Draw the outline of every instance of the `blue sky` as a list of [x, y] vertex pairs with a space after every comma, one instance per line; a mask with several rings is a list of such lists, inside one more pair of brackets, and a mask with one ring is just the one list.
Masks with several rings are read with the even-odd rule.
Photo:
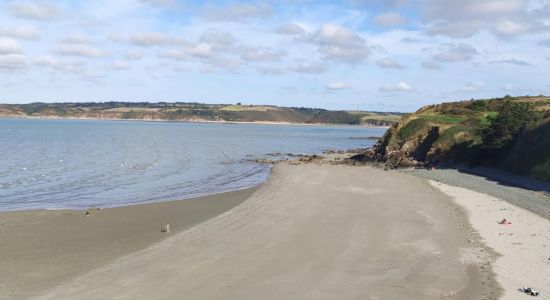
[[550, 94], [548, 71], [550, 67], [550, 0], [353, 0], [331, 1], [290, 0], [274, 1], [195, 1], [173, 0], [20, 1], [0, 0], [0, 103], [80, 101], [195, 101], [209, 103], [273, 104], [277, 105], [389, 111], [413, 111], [424, 105], [453, 100], [518, 95]]

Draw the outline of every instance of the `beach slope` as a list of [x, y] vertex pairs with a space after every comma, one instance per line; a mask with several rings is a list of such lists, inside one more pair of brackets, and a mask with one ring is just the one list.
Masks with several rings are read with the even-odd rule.
[[447, 297], [455, 299], [492, 299], [498, 294], [498, 285], [494, 283], [489, 272], [480, 270], [486, 262], [481, 251], [473, 246], [464, 214], [443, 194], [424, 180], [397, 172], [388, 172], [368, 167], [355, 168], [331, 165], [295, 165], [277, 164], [269, 179], [244, 202], [231, 210], [147, 248], [129, 255], [43, 292], [37, 299], [439, 299]]
[[[468, 211], [470, 222], [479, 233], [485, 244], [500, 254], [493, 267], [497, 279], [504, 289], [503, 300], [524, 299], [528, 296], [518, 291], [521, 287], [533, 287], [545, 297], [550, 294], [550, 260], [548, 248], [550, 244], [550, 221], [532, 212], [491, 196], [462, 188], [431, 181], [431, 184], [450, 196]], [[499, 224], [500, 220], [506, 218], [511, 224]]]

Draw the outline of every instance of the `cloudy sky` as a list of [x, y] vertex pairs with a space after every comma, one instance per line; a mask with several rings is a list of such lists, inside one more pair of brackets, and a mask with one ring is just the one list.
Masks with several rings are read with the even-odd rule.
[[0, 103], [10, 103], [68, 101], [194, 101], [212, 103], [274, 104], [278, 105], [390, 111], [413, 111], [423, 105], [453, 100], [511, 95], [550, 94], [550, 0], [351, 0], [329, 1], [289, 0], [256, 2], [240, 1], [145, 0], [41, 1], [0, 0]]

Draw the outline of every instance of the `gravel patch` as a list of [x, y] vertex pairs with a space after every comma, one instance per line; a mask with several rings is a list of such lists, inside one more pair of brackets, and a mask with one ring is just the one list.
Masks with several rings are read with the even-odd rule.
[[[471, 174], [472, 170], [460, 171], [455, 169], [438, 169], [434, 170], [418, 169], [411, 169], [401, 171], [403, 172], [427, 179], [438, 180], [443, 183], [468, 189], [498, 198], [517, 206], [526, 209], [547, 219], [550, 219], [550, 197], [548, 193], [548, 184], [532, 180], [522, 177], [521, 182], [517, 181], [518, 176], [509, 174], [507, 181], [503, 172], [499, 172], [495, 177], [487, 177], [490, 170], [486, 169], [478, 170], [473, 170], [476, 174], [482, 174], [485, 176], [479, 176]], [[532, 190], [513, 185], [516, 183], [528, 188], [532, 188]]]

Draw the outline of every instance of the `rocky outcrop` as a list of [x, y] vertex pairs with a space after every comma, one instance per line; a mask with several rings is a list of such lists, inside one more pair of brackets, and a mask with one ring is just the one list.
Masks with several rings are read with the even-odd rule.
[[[466, 101], [427, 106], [410, 115], [405, 116], [387, 131], [375, 146], [348, 159], [345, 163], [354, 164], [375, 163], [391, 168], [422, 166], [467, 164], [472, 165], [486, 165], [548, 181], [550, 181], [550, 98], [540, 96]], [[517, 103], [528, 103], [532, 109], [531, 114], [532, 121], [524, 128], [514, 134], [507, 144], [495, 150], [490, 149], [484, 142], [492, 121], [510, 101]]]
[[370, 149], [362, 153], [353, 156], [349, 159], [358, 163], [363, 163], [372, 162], [387, 165], [385, 166], [393, 168], [404, 167], [423, 166], [430, 162], [430, 156], [438, 152], [434, 145], [435, 141], [440, 137], [440, 126], [429, 126], [409, 139], [404, 140], [398, 139], [399, 132], [403, 126], [404, 120], [396, 124], [388, 130], [384, 136]]

